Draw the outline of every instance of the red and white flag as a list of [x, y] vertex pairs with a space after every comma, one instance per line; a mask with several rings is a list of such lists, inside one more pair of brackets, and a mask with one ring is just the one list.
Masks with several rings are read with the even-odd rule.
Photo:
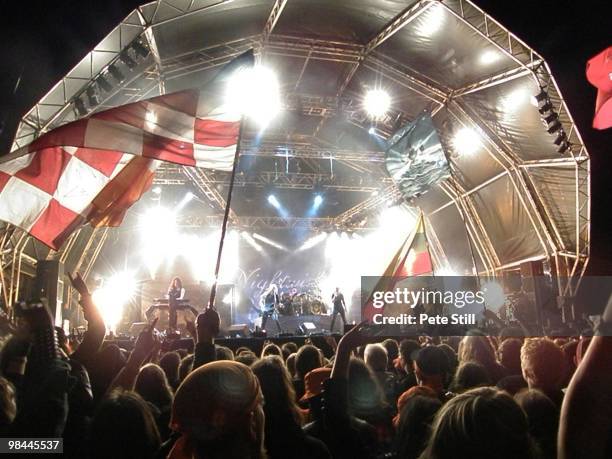
[[74, 229], [88, 221], [97, 226], [116, 226], [120, 224], [126, 211], [150, 186], [159, 161], [228, 171], [232, 169], [237, 146], [241, 117], [224, 102], [228, 73], [239, 65], [253, 65], [252, 53], [240, 57], [221, 70], [217, 77], [200, 89], [187, 90], [165, 95], [103, 111], [60, 127], [41, 136], [29, 145], [0, 158], [0, 220], [16, 225], [56, 251]]

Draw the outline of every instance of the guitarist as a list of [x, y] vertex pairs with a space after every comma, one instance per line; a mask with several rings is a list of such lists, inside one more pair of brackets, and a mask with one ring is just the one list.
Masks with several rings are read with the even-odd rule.
[[262, 294], [260, 302], [262, 303], [263, 307], [261, 312], [262, 316], [261, 329], [265, 329], [266, 324], [267, 320], [271, 317], [276, 323], [277, 329], [280, 334], [282, 330], [280, 324], [277, 317], [277, 310], [280, 300], [277, 286], [274, 284], [270, 284], [268, 288]]

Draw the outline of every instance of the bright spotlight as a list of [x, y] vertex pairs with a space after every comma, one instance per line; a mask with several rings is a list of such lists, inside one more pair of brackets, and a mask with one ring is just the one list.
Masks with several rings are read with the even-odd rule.
[[106, 280], [102, 286], [93, 292], [92, 299], [100, 311], [107, 329], [111, 331], [115, 332], [117, 325], [121, 322], [124, 308], [134, 297], [137, 283], [133, 272], [129, 271], [116, 273]]
[[503, 111], [507, 113], [510, 113], [515, 111], [525, 104], [530, 98], [529, 92], [524, 89], [517, 89], [503, 97], [500, 104]]
[[444, 7], [434, 2], [415, 22], [417, 23], [417, 31], [420, 35], [427, 36], [431, 36], [441, 29], [445, 22], [445, 14]]
[[390, 107], [391, 103], [391, 99], [388, 93], [381, 89], [374, 89], [367, 92], [364, 98], [363, 105], [367, 113], [373, 118], [381, 118], [386, 114]]
[[319, 194], [316, 194], [314, 198], [314, 207], [317, 208], [321, 205], [323, 201], [323, 197]]
[[222, 300], [223, 304], [230, 305], [232, 304], [232, 300], [235, 304], [239, 303], [239, 297], [238, 293], [230, 291], [224, 296]]
[[276, 197], [276, 196], [272, 194], [270, 195], [269, 195], [267, 199], [269, 204], [270, 204], [277, 209], [281, 208], [280, 207], [280, 203]]
[[253, 233], [253, 238], [265, 243], [280, 250], [287, 251], [289, 251], [286, 247], [276, 242], [257, 233]]
[[153, 188], [152, 187], [151, 191], [153, 194], [160, 195], [162, 191], [162, 188], [159, 186], [157, 186]]
[[299, 247], [298, 251], [301, 251], [309, 249], [315, 246], [324, 241], [327, 237], [327, 233], [323, 232], [307, 240], [303, 243], [301, 247]]
[[368, 133], [371, 135], [375, 135], [376, 131], [374, 127], [370, 127], [368, 130]]
[[259, 66], [256, 67], [239, 69], [230, 79], [227, 90], [227, 101], [230, 112], [240, 114], [250, 118], [263, 128], [274, 118], [281, 109], [280, 92], [278, 79], [274, 72], [267, 68]]
[[250, 244], [256, 251], [260, 252], [264, 251], [261, 245], [257, 243], [251, 235], [245, 231], [244, 230], [241, 234], [242, 237]]
[[174, 257], [176, 253], [177, 232], [176, 217], [175, 213], [163, 207], [156, 206], [149, 209], [140, 218], [139, 225], [139, 229], [141, 233], [142, 249], [142, 256], [152, 278], [154, 278], [158, 269], [164, 260], [168, 260]]
[[475, 153], [481, 145], [481, 140], [479, 136], [473, 129], [467, 128], [463, 128], [457, 132], [452, 140], [453, 146], [458, 154], [465, 154], [469, 155]]
[[481, 64], [486, 65], [488, 65], [494, 63], [500, 59], [501, 57], [500, 53], [496, 51], [490, 50], [488, 50], [481, 54], [481, 55], [479, 60]]

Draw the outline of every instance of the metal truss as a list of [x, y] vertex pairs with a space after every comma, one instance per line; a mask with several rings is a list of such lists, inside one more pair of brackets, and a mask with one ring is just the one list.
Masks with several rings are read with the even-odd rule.
[[[301, 228], [310, 229], [314, 231], [324, 231], [345, 230], [364, 229], [368, 226], [354, 225], [346, 223], [341, 225], [336, 223], [334, 218], [299, 217], [257, 216], [241, 216], [231, 223], [230, 228], [235, 230], [264, 229], [292, 229]], [[218, 229], [223, 219], [223, 215], [204, 216], [196, 215], [187, 215], [179, 217], [177, 224], [182, 227], [208, 227]]]
[[357, 225], [361, 223], [372, 211], [381, 209], [400, 202], [403, 198], [398, 188], [393, 184], [391, 184], [382, 191], [351, 208], [334, 218], [334, 224], [339, 225], [343, 225], [352, 224]]
[[[193, 167], [183, 167], [182, 171], [204, 195], [210, 202], [215, 204], [220, 210], [224, 210], [226, 206], [226, 199], [220, 194], [211, 178], [211, 171], [206, 171], [202, 169]], [[229, 217], [230, 223], [236, 219], [236, 213], [230, 208]]]

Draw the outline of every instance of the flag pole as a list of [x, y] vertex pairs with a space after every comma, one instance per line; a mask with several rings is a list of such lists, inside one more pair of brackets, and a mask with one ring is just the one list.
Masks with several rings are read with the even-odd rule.
[[230, 180], [228, 194], [224, 214], [218, 251], [214, 276], [214, 281], [210, 293], [208, 305], [208, 308], [213, 308], [216, 295], [219, 274], [223, 249], [229, 216], [231, 203], [232, 193], [234, 185], [240, 151], [243, 132], [244, 116], [242, 116], [240, 123], [232, 171]]

